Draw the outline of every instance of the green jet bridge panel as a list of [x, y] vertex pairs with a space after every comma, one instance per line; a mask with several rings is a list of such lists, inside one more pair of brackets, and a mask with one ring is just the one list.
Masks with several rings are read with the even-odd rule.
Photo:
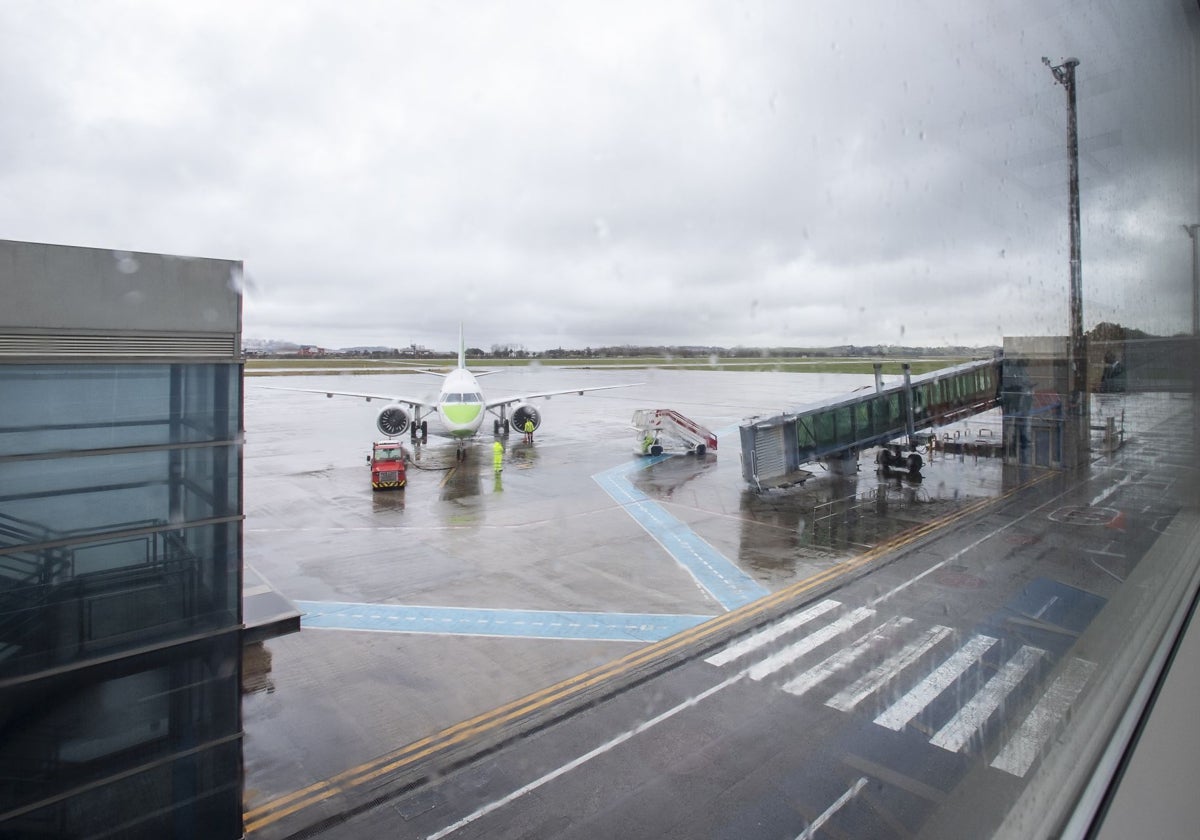
[[856, 456], [859, 451], [903, 438], [914, 449], [917, 430], [939, 426], [998, 406], [1001, 381], [1001, 362], [999, 358], [966, 363], [912, 378], [906, 363], [903, 383], [883, 388], [877, 375], [875, 392], [852, 394], [767, 419], [754, 419], [740, 427], [743, 478], [758, 490], [782, 487], [802, 482], [810, 474], [801, 467], [819, 461]]

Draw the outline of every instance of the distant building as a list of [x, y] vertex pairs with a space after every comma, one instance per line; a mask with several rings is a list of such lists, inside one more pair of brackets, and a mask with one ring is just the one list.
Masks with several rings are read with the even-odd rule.
[[0, 241], [0, 590], [0, 836], [236, 838], [242, 836], [242, 737], [240, 713], [242, 364], [240, 355], [241, 301], [230, 276], [241, 271], [239, 262]]

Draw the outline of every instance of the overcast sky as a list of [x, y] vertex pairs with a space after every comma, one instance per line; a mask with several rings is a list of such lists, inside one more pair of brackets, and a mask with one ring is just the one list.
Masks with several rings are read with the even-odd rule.
[[1112, 320], [1164, 334], [1190, 328], [1191, 244], [1180, 225], [1199, 221], [1193, 43], [1198, 10], [1192, 0], [1101, 2], [654, 2], [59, 2], [7, 0], [0, 5], [0, 238], [234, 259], [245, 264], [244, 336], [320, 344], [453, 347], [462, 321], [470, 346], [518, 345], [532, 350], [631, 343], [721, 345], [998, 344], [1004, 335], [1066, 333], [1068, 291], [1066, 95], [1040, 60], [1078, 56], [1085, 326]]

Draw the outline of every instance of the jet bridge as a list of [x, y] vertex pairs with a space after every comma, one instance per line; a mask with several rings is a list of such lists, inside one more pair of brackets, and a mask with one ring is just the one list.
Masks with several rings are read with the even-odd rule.
[[911, 449], [917, 448], [918, 431], [949, 423], [996, 407], [1000, 402], [1001, 362], [999, 358], [961, 364], [912, 378], [906, 363], [903, 383], [883, 387], [877, 368], [875, 391], [852, 394], [766, 419], [755, 418], [740, 427], [743, 478], [758, 491], [802, 483], [810, 474], [802, 465], [823, 461], [832, 463], [856, 462], [860, 450], [901, 440]]

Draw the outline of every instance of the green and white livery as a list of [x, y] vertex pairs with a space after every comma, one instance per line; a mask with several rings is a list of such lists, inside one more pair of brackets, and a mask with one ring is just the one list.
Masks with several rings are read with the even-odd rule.
[[435, 413], [441, 427], [433, 432], [456, 440], [458, 458], [463, 457], [465, 442], [477, 435], [489, 413], [493, 415], [493, 433], [504, 436], [514, 427], [523, 431], [528, 421], [537, 429], [541, 423], [540, 413], [528, 401], [566, 394], [630, 387], [625, 384], [566, 389], [508, 396], [497, 399], [486, 399], [477, 377], [495, 371], [484, 371], [476, 374], [467, 369], [463, 334], [461, 324], [457, 367], [447, 372], [420, 368], [419, 372], [443, 377], [441, 389], [435, 401], [405, 396], [310, 389], [275, 388], [279, 390], [289, 390], [324, 394], [328, 397], [345, 396], [388, 402], [377, 416], [377, 427], [385, 436], [396, 437], [409, 432], [413, 439], [426, 440], [429, 432], [427, 418], [430, 413]]

